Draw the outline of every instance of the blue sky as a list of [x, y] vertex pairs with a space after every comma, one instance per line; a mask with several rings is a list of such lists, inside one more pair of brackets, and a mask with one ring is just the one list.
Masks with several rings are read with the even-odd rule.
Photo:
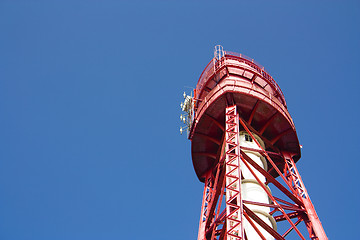
[[283, 1], [140, 1], [10, 1], [2, 0], [0, 6], [0, 240], [83, 239], [196, 239], [203, 186], [197, 179], [192, 166], [189, 140], [179, 134], [180, 103], [183, 91], [195, 86], [203, 69], [213, 56], [213, 47], [219, 43], [227, 50], [246, 54], [262, 64], [275, 79], [283, 91], [303, 148], [298, 167], [316, 210], [330, 239], [354, 239], [356, 229], [360, 223], [358, 172], [360, 165], [356, 151], [359, 147], [359, 107], [360, 5], [358, 1], [306, 1], [298, 3]]

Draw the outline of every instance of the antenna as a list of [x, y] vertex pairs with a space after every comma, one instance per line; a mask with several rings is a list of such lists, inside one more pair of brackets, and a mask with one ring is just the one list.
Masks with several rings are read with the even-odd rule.
[[185, 91], [183, 94], [184, 102], [181, 102], [180, 105], [181, 109], [183, 113], [180, 116], [180, 121], [186, 126], [181, 126], [180, 129], [180, 133], [182, 136], [182, 133], [186, 130], [188, 135], [189, 135], [189, 131], [191, 127], [193, 121], [194, 107], [194, 102], [192, 94], [192, 93], [189, 95], [187, 95]]

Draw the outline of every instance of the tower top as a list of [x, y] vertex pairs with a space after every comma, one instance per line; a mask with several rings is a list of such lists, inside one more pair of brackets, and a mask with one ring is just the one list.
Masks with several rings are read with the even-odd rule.
[[[285, 98], [279, 86], [263, 66], [258, 63], [253, 59], [242, 54], [223, 50], [222, 45], [216, 45], [214, 49], [214, 57], [208, 64], [200, 76], [195, 90], [193, 101], [193, 115], [191, 121], [189, 130], [189, 138], [192, 142], [192, 154], [193, 164], [198, 177], [202, 182], [204, 179], [203, 175], [217, 163], [218, 155], [222, 148], [221, 144], [225, 126], [224, 109], [228, 106], [236, 105], [239, 113], [240, 119], [246, 123], [251, 131], [263, 139], [267, 150], [274, 152], [291, 152], [295, 162], [299, 160], [301, 155], [299, 143], [293, 121], [287, 109]], [[276, 172], [270, 170], [270, 174], [277, 176]]]

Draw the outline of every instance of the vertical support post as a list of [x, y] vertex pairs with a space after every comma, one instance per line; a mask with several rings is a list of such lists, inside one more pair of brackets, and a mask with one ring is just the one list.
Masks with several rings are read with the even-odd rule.
[[294, 161], [291, 154], [283, 152], [283, 156], [285, 161], [285, 167], [284, 174], [288, 181], [292, 182], [292, 190], [297, 193], [298, 196], [300, 196], [306, 210], [307, 215], [308, 219], [304, 221], [308, 229], [310, 238], [318, 240], [326, 240], [328, 239], [323, 228], [319, 218], [318, 217], [303, 182], [297, 169]]
[[243, 208], [241, 194], [241, 181], [240, 158], [239, 131], [239, 117], [236, 110], [236, 104], [235, 106], [226, 107], [225, 136], [225, 155], [226, 171], [225, 176], [226, 184], [225, 182], [226, 192], [226, 240], [236, 240], [238, 239], [243, 240], [244, 233], [243, 224]]
[[213, 191], [212, 187], [213, 183], [213, 177], [211, 171], [210, 171], [206, 174], [205, 179], [205, 183], [203, 197], [199, 226], [198, 236], [198, 240], [205, 240], [205, 229], [208, 217], [208, 208], [210, 203], [213, 196]]

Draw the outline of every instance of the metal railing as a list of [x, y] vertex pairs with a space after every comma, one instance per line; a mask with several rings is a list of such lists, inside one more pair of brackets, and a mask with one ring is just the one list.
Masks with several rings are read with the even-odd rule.
[[[245, 55], [238, 53], [228, 51], [224, 51], [225, 53], [224, 59], [235, 58], [239, 61], [239, 60], [243, 62], [252, 68], [275, 90], [277, 94], [277, 97], [279, 97], [282, 103], [286, 108], [286, 102], [283, 93], [278, 85], [275, 81], [271, 76], [271, 75], [266, 72], [264, 67], [253, 59]], [[217, 61], [214, 57], [205, 68], [200, 77], [198, 83], [196, 87], [196, 94], [195, 98], [199, 98], [204, 86], [211, 76], [214, 74], [218, 67], [223, 66], [220, 64], [221, 65], [215, 64]], [[217, 60], [220, 61], [223, 59], [219, 59], [221, 60]]]

